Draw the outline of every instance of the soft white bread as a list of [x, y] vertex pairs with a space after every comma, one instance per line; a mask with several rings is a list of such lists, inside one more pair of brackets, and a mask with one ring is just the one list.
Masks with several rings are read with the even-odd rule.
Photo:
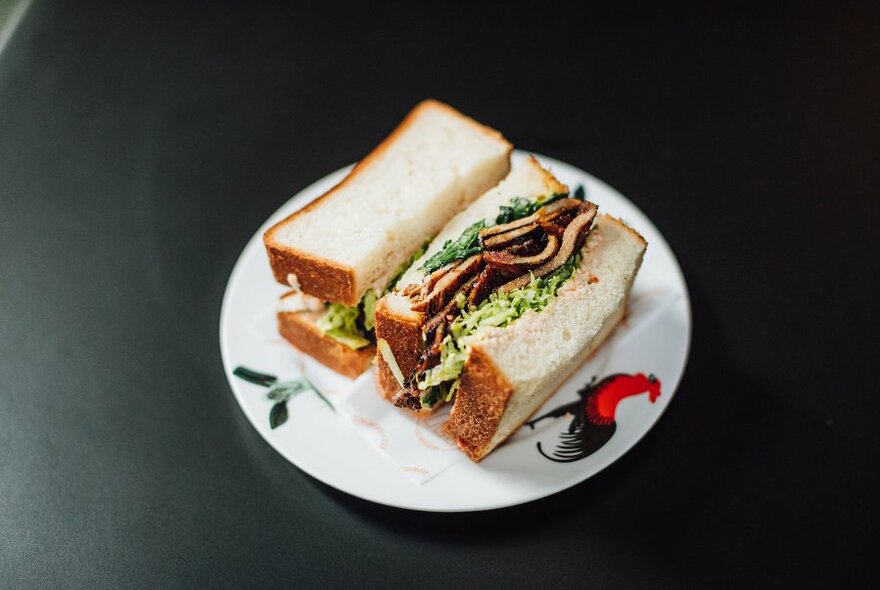
[[279, 333], [292, 344], [331, 369], [350, 378], [354, 379], [369, 368], [375, 353], [375, 346], [371, 345], [355, 350], [325, 335], [318, 326], [317, 322], [324, 312], [320, 311], [303, 310], [294, 312], [286, 311], [279, 311], [277, 315]]
[[[481, 219], [487, 219], [493, 222], [499, 211], [500, 206], [509, 204], [510, 200], [516, 196], [532, 200], [540, 196], [563, 192], [569, 190], [531, 156], [524, 164], [514, 169], [499, 184], [482, 195], [468, 207], [452, 218], [431, 243], [425, 254], [408, 269], [398, 282], [397, 291], [412, 283], [420, 282], [424, 275], [418, 269], [426, 259], [441, 249], [446, 240], [458, 238], [464, 229]], [[415, 370], [421, 351], [421, 328], [425, 319], [424, 314], [410, 310], [410, 299], [396, 292], [391, 292], [379, 301], [376, 308], [376, 339], [386, 339], [403, 374], [408, 375]], [[377, 360], [379, 389], [389, 398], [400, 387], [383, 358], [379, 356]]]
[[520, 427], [554, 392], [559, 385], [601, 344], [622, 318], [630, 289], [640, 266], [647, 244], [639, 234], [614, 217], [600, 214], [583, 247], [583, 263], [571, 279], [564, 284], [553, 301], [540, 312], [530, 311], [505, 328], [490, 328], [479, 333], [470, 343], [471, 352], [461, 376], [461, 381], [445, 430], [474, 461], [479, 461]]
[[417, 105], [388, 137], [356, 166], [343, 181], [313, 202], [266, 231], [264, 241], [276, 280], [287, 285], [290, 273], [296, 275], [301, 291], [327, 301], [355, 306], [370, 287], [383, 291], [394, 272], [427, 240], [441, 229], [448, 219], [508, 174], [511, 144], [497, 132], [476, 122], [443, 103], [428, 99]]

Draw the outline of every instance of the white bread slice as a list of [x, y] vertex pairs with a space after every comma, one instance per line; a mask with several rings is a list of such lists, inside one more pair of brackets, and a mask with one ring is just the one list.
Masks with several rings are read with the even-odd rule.
[[441, 229], [447, 220], [507, 174], [512, 146], [501, 134], [470, 119], [449, 106], [434, 100], [426, 100], [415, 107], [392, 133], [354, 168], [344, 180], [316, 200], [266, 231], [264, 241], [276, 281], [287, 284], [290, 274], [295, 274], [303, 292], [327, 301], [355, 306], [370, 287], [383, 291], [394, 271], [410, 257], [412, 253]]
[[555, 391], [562, 382], [603, 342], [622, 318], [629, 293], [647, 246], [643, 237], [619, 220], [600, 214], [583, 247], [583, 262], [572, 278], [563, 285], [552, 302], [539, 312], [529, 311], [506, 328], [491, 328], [478, 334], [470, 343], [471, 349], [445, 430], [474, 461], [479, 461], [520, 427]]
[[[380, 299], [376, 308], [376, 339], [386, 339], [402, 372], [406, 375], [413, 373], [418, 362], [421, 348], [421, 328], [425, 318], [423, 313], [411, 311], [410, 300], [397, 292], [408, 284], [420, 282], [425, 274], [417, 269], [429, 257], [441, 249], [446, 240], [458, 238], [464, 229], [481, 219], [487, 219], [493, 223], [501, 205], [507, 205], [516, 196], [532, 200], [540, 196], [569, 191], [567, 187], [541, 166], [534, 158], [530, 157], [524, 164], [512, 170], [504, 180], [481, 196], [466, 209], [453, 217], [431, 243], [425, 254], [408, 269], [398, 282], [397, 289]], [[399, 385], [381, 355], [377, 359], [377, 377], [380, 390], [387, 398], [399, 390]]]
[[375, 353], [375, 346], [371, 345], [355, 350], [333, 339], [326, 336], [317, 324], [318, 319], [323, 315], [324, 311], [303, 310], [294, 312], [286, 311], [278, 311], [277, 316], [279, 333], [292, 344], [305, 353], [311, 356], [334, 371], [353, 379], [368, 369]]

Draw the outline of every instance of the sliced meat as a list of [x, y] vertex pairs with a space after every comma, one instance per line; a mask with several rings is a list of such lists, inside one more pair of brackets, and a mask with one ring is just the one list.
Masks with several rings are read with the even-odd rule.
[[533, 223], [537, 221], [537, 217], [534, 215], [529, 216], [504, 224], [500, 224], [488, 227], [480, 230], [479, 236], [482, 241], [491, 236], [511, 231]]
[[423, 350], [414, 373], [417, 374], [437, 364], [440, 359], [442, 342], [448, 332], [449, 326], [460, 314], [461, 310], [455, 300], [459, 293], [468, 294], [478, 277], [474, 277], [462, 286], [443, 308], [424, 324], [423, 331], [426, 344]]
[[[442, 324], [452, 320], [448, 317], [458, 310], [458, 307], [453, 298], [437, 313], [425, 323], [423, 330], [427, 335], [431, 335]], [[452, 317], [452, 319], [459, 314], [455, 313]]]
[[471, 307], [475, 307], [485, 299], [499, 286], [510, 280], [510, 278], [517, 275], [520, 272], [516, 270], [511, 270], [493, 265], [487, 265], [486, 267], [475, 280], [467, 300], [467, 305]]
[[443, 267], [433, 272], [423, 279], [421, 283], [412, 283], [406, 286], [402, 291], [403, 295], [410, 297], [417, 296], [423, 299], [427, 297], [433, 287], [437, 282], [441, 278], [454, 267]]
[[550, 235], [554, 235], [561, 238], [564, 233], [565, 229], [565, 225], [556, 223], [554, 219], [554, 221], [539, 221], [538, 223], [542, 230], [543, 229], [546, 234]]
[[520, 239], [524, 239], [530, 234], [539, 228], [538, 223], [531, 223], [512, 230], [494, 235], [483, 240], [482, 244], [486, 250], [494, 250], [502, 248]]
[[536, 254], [528, 256], [519, 256], [506, 252], [488, 252], [484, 253], [484, 259], [487, 264], [493, 264], [508, 267], [516, 267], [523, 271], [533, 267], [541, 265], [547, 262], [552, 258], [559, 248], [559, 238], [553, 234], [548, 234], [547, 238], [547, 242], [543, 250]]
[[402, 389], [392, 396], [391, 401], [395, 406], [412, 410], [417, 411], [422, 409], [420, 398], [420, 393], [417, 388], [410, 386]]
[[536, 220], [541, 219], [546, 220], [551, 219], [567, 211], [575, 211], [584, 203], [575, 199], [567, 198], [565, 199], [561, 199], [538, 209], [535, 214]]
[[544, 246], [546, 243], [546, 236], [543, 236], [539, 239], [527, 239], [526, 241], [512, 245], [504, 250], [505, 252], [519, 256], [527, 256], [536, 254], [543, 250]]
[[557, 216], [569, 211], [576, 211], [583, 203], [577, 199], [566, 198], [554, 202], [539, 209], [532, 215], [504, 224], [500, 224], [482, 229], [479, 233], [480, 239], [486, 241], [489, 237], [508, 232], [542, 220], [551, 220]]
[[555, 255], [546, 263], [532, 271], [531, 275], [527, 273], [503, 285], [498, 289], [499, 293], [504, 294], [527, 285], [531, 281], [531, 277], [542, 277], [562, 266], [582, 243], [584, 238], [588, 232], [597, 212], [597, 207], [591, 203], [584, 203], [583, 211], [576, 216], [566, 228], [559, 248]]
[[414, 303], [411, 307], [414, 311], [419, 311], [431, 315], [446, 305], [463, 284], [479, 272], [483, 264], [482, 259], [482, 254], [475, 254], [451, 269], [437, 281], [429, 295]]

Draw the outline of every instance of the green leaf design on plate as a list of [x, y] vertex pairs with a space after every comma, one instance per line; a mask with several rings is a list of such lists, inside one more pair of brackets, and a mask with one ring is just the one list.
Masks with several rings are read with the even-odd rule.
[[331, 410], [335, 412], [335, 408], [328, 398], [319, 390], [315, 387], [313, 383], [304, 377], [303, 376], [303, 381], [308, 384], [308, 386]]
[[274, 384], [267, 393], [267, 398], [277, 402], [286, 401], [295, 394], [311, 387], [309, 383], [303, 379], [300, 380], [290, 381]]
[[269, 419], [270, 428], [274, 429], [283, 424], [287, 421], [288, 415], [287, 405], [286, 401], [281, 401], [275, 404], [274, 404], [270, 412]]
[[266, 396], [269, 400], [275, 402], [271, 409], [269, 419], [270, 427], [274, 429], [286, 422], [288, 417], [287, 401], [296, 394], [306, 390], [311, 390], [335, 413], [335, 408], [328, 398], [315, 387], [313, 383], [303, 376], [293, 380], [278, 383], [276, 376], [258, 372], [239, 365], [233, 372], [235, 376], [254, 384], [269, 387]]
[[233, 374], [238, 377], [253, 384], [265, 386], [267, 387], [273, 385], [277, 380], [277, 376], [257, 372], [243, 366], [239, 366], [234, 369]]

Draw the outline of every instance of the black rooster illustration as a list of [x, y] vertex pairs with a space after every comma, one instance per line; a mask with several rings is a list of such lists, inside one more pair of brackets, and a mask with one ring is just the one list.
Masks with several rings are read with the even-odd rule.
[[536, 448], [545, 457], [556, 462], [566, 463], [580, 460], [594, 453], [608, 442], [616, 430], [615, 412], [617, 405], [621, 399], [647, 392], [652, 403], [660, 396], [661, 382], [653, 375], [617, 373], [606, 377], [597, 383], [595, 375], [590, 382], [578, 392], [578, 400], [558, 407], [526, 423], [533, 429], [538, 422], [544, 419], [572, 415], [567, 431], [560, 434], [560, 441], [551, 454], [545, 453], [539, 441]]

